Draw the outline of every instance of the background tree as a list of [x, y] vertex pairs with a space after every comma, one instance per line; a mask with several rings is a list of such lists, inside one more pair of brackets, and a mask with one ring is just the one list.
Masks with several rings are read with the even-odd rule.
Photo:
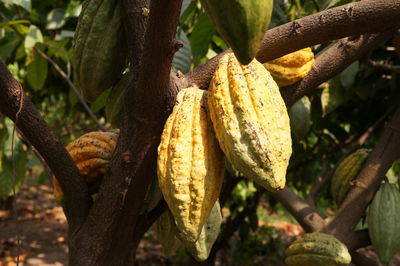
[[[103, 180], [97, 198], [93, 201], [83, 180], [63, 144], [85, 132], [96, 129], [105, 130], [104, 118], [104, 106], [109, 90], [102, 94], [97, 101], [88, 106], [79, 95], [71, 77], [70, 59], [71, 53], [71, 39], [81, 5], [79, 1], [4, 1], [0, 8], [2, 18], [0, 57], [0, 112], [15, 122], [24, 142], [31, 146], [58, 179], [65, 194], [64, 210], [69, 224], [70, 265], [132, 265], [140, 239], [166, 207], [163, 200], [152, 211], [141, 213], [148, 191], [155, 178], [157, 148], [165, 121], [171, 111], [178, 91], [192, 84], [206, 90], [220, 57], [228, 47], [218, 35], [197, 1], [176, 1], [121, 0], [124, 26], [129, 53], [130, 82], [124, 102], [124, 114], [118, 144], [109, 169]], [[227, 172], [220, 198], [221, 205], [229, 207], [231, 212], [207, 262], [212, 264], [218, 251], [225, 247], [233, 233], [238, 230], [247, 235], [259, 202], [280, 203], [288, 210], [307, 232], [322, 231], [333, 235], [346, 244], [352, 254], [354, 263], [364, 258], [358, 256], [356, 250], [369, 244], [368, 233], [359, 222], [374, 194], [400, 152], [399, 72], [399, 58], [390, 42], [399, 29], [400, 2], [395, 0], [331, 1], [325, 0], [297, 1], [275, 1], [272, 21], [256, 59], [263, 63], [302, 48], [312, 46], [317, 55], [315, 65], [311, 72], [298, 83], [280, 89], [288, 108], [305, 95], [311, 99], [311, 128], [305, 140], [294, 141], [294, 150], [287, 174], [288, 186], [280, 192], [269, 193]], [[370, 155], [349, 194], [333, 216], [326, 219], [328, 206], [333, 206], [326, 184], [339, 161], [360, 146], [372, 148]], [[2, 181], [12, 176], [7, 159], [11, 154], [5, 150], [9, 142], [4, 142], [11, 132], [10, 123], [3, 117], [0, 138], [2, 165]], [[14, 160], [21, 169], [25, 162], [22, 145], [16, 145]], [[15, 184], [23, 182], [20, 176]]]

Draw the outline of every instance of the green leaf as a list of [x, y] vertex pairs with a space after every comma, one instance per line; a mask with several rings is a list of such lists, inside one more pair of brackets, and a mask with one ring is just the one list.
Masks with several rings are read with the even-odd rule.
[[14, 4], [22, 7], [28, 11], [29, 13], [31, 10], [31, 1], [29, 0], [2, 0], [3, 3], [10, 4]]
[[36, 44], [37, 43], [43, 43], [43, 36], [39, 28], [38, 29], [35, 25], [31, 25], [25, 38], [24, 45], [26, 53], [29, 54], [32, 49]]
[[101, 109], [105, 106], [106, 102], [107, 99], [110, 92], [111, 92], [111, 88], [103, 92], [96, 100], [96, 101], [91, 104], [91, 108], [94, 113], [98, 112]]
[[348, 66], [340, 75], [341, 84], [345, 87], [348, 88], [353, 86], [359, 69], [359, 65], [358, 61], [355, 61], [355, 62]]
[[4, 61], [5, 61], [10, 57], [13, 52], [17, 47], [20, 41], [20, 38], [16, 37], [5, 43], [4, 45], [0, 46], [0, 58]]
[[29, 84], [34, 90], [38, 90], [42, 89], [45, 83], [47, 77], [48, 71], [48, 64], [46, 60], [38, 54], [34, 52], [34, 57], [27, 67], [27, 79]]
[[337, 76], [330, 80], [329, 80], [321, 95], [321, 102], [322, 106], [323, 116], [325, 116], [341, 105], [346, 101], [346, 92], [345, 88], [341, 86], [340, 80], [340, 76]]
[[66, 21], [66, 10], [62, 8], [55, 8], [48, 13], [47, 18], [47, 22], [46, 29], [53, 30], [61, 28], [65, 23]]
[[78, 17], [81, 11], [82, 7], [81, 3], [78, 1], [73, 1], [75, 0], [71, 1], [70, 2], [67, 7], [66, 12], [66, 17]]
[[192, 1], [193, 0], [183, 0], [182, 3], [181, 12], [180, 10], [180, 15], [182, 15], [188, 7], [189, 5]]
[[205, 13], [200, 15], [198, 20], [194, 28], [190, 37], [191, 49], [194, 56], [194, 63], [198, 63], [202, 57], [203, 57], [207, 54], [212, 37], [215, 33], [215, 29], [211, 20]]
[[183, 42], [183, 46], [179, 51], [175, 53], [175, 55], [173, 59], [173, 64], [174, 68], [180, 71], [185, 74], [189, 72], [190, 70], [191, 65], [192, 61], [192, 55], [189, 41], [185, 33], [180, 28], [177, 33], [177, 39]]
[[70, 89], [68, 95], [68, 99], [71, 105], [73, 106], [77, 104], [79, 100], [78, 98], [72, 89]]

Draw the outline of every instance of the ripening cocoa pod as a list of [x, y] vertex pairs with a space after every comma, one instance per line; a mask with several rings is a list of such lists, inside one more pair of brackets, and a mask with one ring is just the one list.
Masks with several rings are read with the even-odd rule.
[[296, 140], [300, 140], [305, 138], [310, 130], [311, 122], [311, 103], [308, 97], [304, 96], [293, 104], [289, 111], [290, 123], [292, 134]]
[[156, 221], [154, 224], [154, 228], [157, 240], [161, 243], [164, 253], [168, 258], [174, 255], [179, 247], [182, 247], [182, 243], [177, 237], [177, 231], [173, 216], [172, 215], [169, 210], [166, 210]]
[[288, 86], [294, 84], [307, 75], [314, 65], [314, 55], [311, 48], [305, 48], [275, 59], [264, 63], [265, 68], [268, 70], [278, 85], [279, 87]]
[[190, 87], [179, 92], [174, 108], [165, 125], [161, 138], [161, 142], [158, 148], [158, 174], [159, 186], [171, 212], [182, 237], [188, 242], [196, 242], [199, 237], [202, 227], [206, 221], [219, 195], [224, 171], [223, 154], [220, 149], [214, 135], [207, 108], [207, 92], [194, 87]]
[[376, 251], [381, 262], [387, 265], [391, 260], [396, 252], [400, 250], [400, 193], [394, 184], [383, 183], [375, 195], [373, 200], [369, 208], [367, 215], [368, 230], [372, 245]]
[[259, 49], [263, 36], [269, 25], [273, 7], [273, 0], [201, 0], [202, 5], [207, 13], [211, 18], [218, 32], [227, 43], [229, 44], [238, 60], [243, 64], [247, 64], [252, 61]]
[[187, 243], [183, 240], [182, 242], [190, 254], [199, 262], [204, 261], [208, 258], [211, 250], [214, 244], [217, 239], [219, 234], [222, 221], [221, 210], [219, 202], [217, 201], [212, 209], [207, 221], [203, 226], [200, 235], [199, 239], [194, 243]]
[[209, 90], [208, 104], [211, 118], [218, 141], [224, 153], [234, 168], [244, 175], [270, 191], [276, 191], [285, 187], [286, 171], [292, 150], [291, 143], [290, 123], [286, 107], [276, 83], [262, 64], [255, 60], [247, 65], [241, 65], [232, 53], [224, 55], [220, 60], [218, 67], [212, 79]]
[[331, 194], [334, 200], [336, 201], [337, 205], [341, 204], [345, 198], [351, 187], [351, 182], [357, 177], [361, 170], [364, 163], [368, 157], [370, 150], [368, 149], [359, 149], [345, 158], [338, 166], [335, 171], [332, 177], [330, 191], [331, 189]]
[[[97, 192], [101, 180], [108, 168], [110, 160], [115, 149], [118, 138], [118, 134], [110, 132], [99, 132], [90, 132], [85, 134], [68, 144], [66, 148], [88, 186], [93, 193]], [[63, 195], [61, 188], [56, 178], [53, 178], [53, 184], [55, 197], [59, 202], [62, 201]]]
[[123, 28], [121, 16], [121, 8], [118, 0], [86, 0], [83, 4], [82, 9], [74, 36], [73, 43], [72, 63], [75, 75], [75, 79], [80, 87], [83, 96], [87, 101], [92, 102], [104, 91], [114, 85], [120, 78], [127, 65], [127, 48]]
[[349, 265], [351, 261], [351, 257], [346, 246], [334, 237], [332, 235], [321, 233], [309, 233], [293, 242], [288, 248], [286, 252], [287, 256], [284, 263], [289, 266], [342, 266]]

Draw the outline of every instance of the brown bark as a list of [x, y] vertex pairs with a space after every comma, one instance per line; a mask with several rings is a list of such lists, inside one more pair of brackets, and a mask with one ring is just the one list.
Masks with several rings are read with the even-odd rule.
[[307, 232], [313, 232], [320, 231], [324, 227], [325, 223], [323, 219], [314, 208], [309, 205], [306, 201], [302, 199], [293, 192], [289, 188], [285, 187], [284, 189], [270, 194], [283, 205], [294, 217], [304, 229]]
[[136, 227], [144, 198], [149, 187], [155, 176], [157, 148], [164, 123], [174, 101], [176, 89], [170, 79], [172, 57], [180, 45], [174, 40], [181, 5], [181, 1], [164, 1], [151, 1], [149, 17], [142, 58], [137, 80], [133, 79], [128, 89], [125, 101], [125, 122], [121, 130], [119, 140], [114, 157], [111, 162], [111, 169], [104, 179], [100, 189], [99, 195], [90, 212], [81, 234], [74, 239], [74, 251], [70, 255], [71, 265], [125, 265], [131, 260], [132, 254], [136, 249], [137, 241], [132, 240], [145, 233], [134, 229], [144, 230], [144, 226]]
[[91, 202], [88, 194], [88, 190], [79, 172], [64, 146], [53, 133], [29, 98], [24, 95], [22, 88], [18, 81], [14, 79], [4, 63], [0, 60], [0, 112], [12, 119], [16, 124], [18, 128], [36, 149], [48, 164], [57, 178], [64, 192], [66, 216], [70, 225], [74, 229], [69, 233], [73, 234], [80, 228], [86, 218]]

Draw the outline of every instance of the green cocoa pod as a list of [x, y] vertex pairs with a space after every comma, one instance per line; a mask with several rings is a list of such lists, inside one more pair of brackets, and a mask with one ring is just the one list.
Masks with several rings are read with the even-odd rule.
[[309, 131], [311, 124], [311, 103], [308, 97], [305, 96], [293, 104], [293, 105], [289, 110], [290, 124], [291, 132], [295, 139], [299, 140], [304, 139], [307, 135]]
[[[185, 239], [180, 238], [184, 246], [191, 255], [198, 261], [205, 261], [208, 257], [212, 248], [212, 247], [216, 240], [219, 234], [222, 221], [221, 210], [218, 200], [214, 205], [208, 218], [202, 229], [198, 240], [194, 243], [185, 241]], [[180, 236], [178, 233], [178, 237]]]
[[86, 0], [83, 4], [82, 10], [79, 18], [73, 41], [73, 49], [72, 62], [76, 80], [82, 92], [84, 98], [89, 102], [93, 102], [104, 91], [109, 88], [117, 82], [126, 66], [127, 50], [121, 17], [119, 2], [118, 0]]
[[336, 169], [332, 177], [330, 191], [331, 189], [331, 195], [338, 205], [342, 203], [351, 187], [351, 182], [357, 177], [361, 170], [369, 154], [370, 150], [368, 149], [359, 149], [344, 159], [339, 165]]
[[222, 37], [230, 46], [241, 64], [248, 64], [255, 56], [259, 49], [264, 33], [267, 29], [269, 24], [273, 7], [273, 0], [201, 0], [202, 5], [207, 13], [211, 18], [218, 32]]
[[340, 266], [349, 265], [351, 258], [346, 246], [337, 239], [329, 234], [317, 233], [309, 233], [293, 242], [288, 248], [286, 252], [287, 256], [285, 260], [286, 265], [291, 266]]
[[388, 264], [396, 252], [400, 250], [400, 193], [394, 184], [384, 183], [377, 192], [369, 208], [367, 215], [368, 231], [372, 244], [376, 251], [381, 262], [385, 264]]
[[178, 248], [182, 246], [181, 242], [176, 236], [176, 226], [172, 215], [168, 209], [158, 218], [153, 226], [157, 238], [161, 244], [163, 248], [164, 254], [168, 257], [173, 256], [176, 252]]
[[125, 95], [126, 88], [128, 87], [130, 80], [129, 73], [125, 73], [115, 86], [114, 85], [107, 99], [105, 106], [106, 119], [110, 122], [113, 128], [120, 128], [122, 123], [123, 107], [124, 103], [123, 103]]

